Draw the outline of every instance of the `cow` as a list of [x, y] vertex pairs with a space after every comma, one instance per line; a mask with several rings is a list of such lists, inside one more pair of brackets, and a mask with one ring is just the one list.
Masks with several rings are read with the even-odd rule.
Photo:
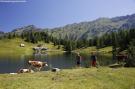
[[34, 71], [30, 69], [21, 69], [17, 72], [20, 73], [33, 73]]
[[32, 66], [38, 69], [38, 71], [40, 71], [42, 67], [47, 66], [48, 66], [47, 62], [37, 61], [33, 61], [29, 60], [28, 62], [30, 65], [31, 66]]
[[21, 42], [20, 47], [25, 47], [25, 44], [22, 44]]

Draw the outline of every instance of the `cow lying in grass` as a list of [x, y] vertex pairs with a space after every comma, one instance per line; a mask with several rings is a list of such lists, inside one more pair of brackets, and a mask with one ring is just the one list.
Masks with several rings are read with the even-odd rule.
[[32, 66], [38, 69], [38, 71], [40, 71], [42, 67], [48, 66], [46, 62], [36, 61], [29, 61], [27, 62], [31, 65], [29, 66]]
[[21, 69], [17, 72], [20, 73], [33, 73], [34, 71], [30, 69]]

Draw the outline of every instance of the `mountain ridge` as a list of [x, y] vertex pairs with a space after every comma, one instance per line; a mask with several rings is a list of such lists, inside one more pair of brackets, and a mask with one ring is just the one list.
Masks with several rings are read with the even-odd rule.
[[111, 18], [104, 18], [106, 17], [96, 19], [96, 20], [84, 22], [69, 24], [62, 27], [52, 28], [53, 29], [46, 28], [42, 29], [44, 28], [37, 28], [37, 27], [33, 25], [29, 25], [24, 27], [15, 29], [12, 31], [10, 31], [18, 34], [24, 33], [22, 32], [27, 32], [36, 31], [34, 32], [42, 31], [46, 31], [51, 35], [54, 37], [58, 38], [67, 39], [77, 40], [80, 39], [90, 39], [96, 36], [100, 36], [106, 33], [113, 32], [111, 31], [116, 31], [124, 29], [130, 29], [135, 28], [135, 14], [131, 14], [133, 15], [119, 16]]

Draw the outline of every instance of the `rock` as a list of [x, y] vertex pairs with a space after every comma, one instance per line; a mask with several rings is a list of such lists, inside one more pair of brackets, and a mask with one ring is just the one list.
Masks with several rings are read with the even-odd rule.
[[123, 64], [116, 64], [118, 63], [110, 65], [108, 66], [111, 68], [116, 68], [123, 67]]
[[53, 72], [57, 72], [61, 70], [58, 68], [52, 68], [51, 72], [52, 71]]

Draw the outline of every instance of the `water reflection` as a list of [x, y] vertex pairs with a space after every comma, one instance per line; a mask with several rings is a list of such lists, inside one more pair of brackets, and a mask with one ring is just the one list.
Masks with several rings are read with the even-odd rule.
[[[0, 57], [0, 73], [6, 73], [15, 72], [21, 68], [27, 68], [29, 67], [28, 62], [28, 60], [35, 60], [44, 61], [48, 63], [49, 67], [44, 68], [41, 70], [48, 70], [53, 67], [53, 68], [56, 67], [61, 69], [70, 68], [74, 68], [76, 65], [76, 60], [75, 58], [76, 54], [72, 53], [65, 53], [61, 54], [49, 55], [46, 53], [44, 54], [40, 54], [26, 55], [22, 55], [15, 57], [17, 56], [12, 57], [14, 56], [11, 57], [11, 56]], [[101, 66], [105, 66], [110, 64], [114, 62], [111, 57], [112, 56], [99, 55], [98, 57], [98, 61]], [[90, 66], [90, 55], [87, 55], [83, 54], [82, 57], [83, 59], [81, 65], [82, 67], [86, 67]]]

